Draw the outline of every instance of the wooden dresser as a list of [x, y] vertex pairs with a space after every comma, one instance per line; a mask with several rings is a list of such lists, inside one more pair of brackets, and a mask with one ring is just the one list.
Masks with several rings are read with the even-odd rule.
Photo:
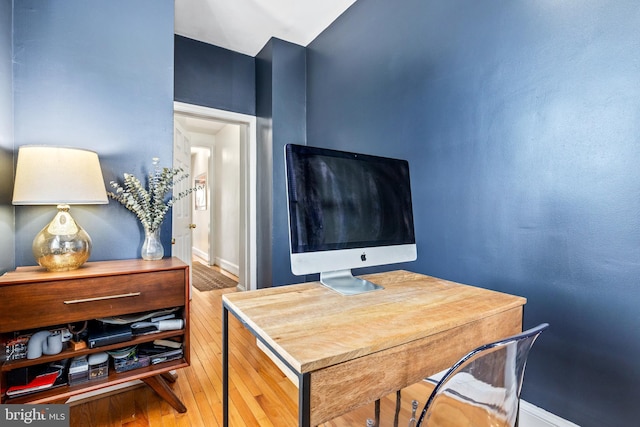
[[[29, 403], [65, 402], [71, 396], [134, 380], [141, 380], [153, 389], [179, 412], [185, 412], [186, 408], [166, 382], [174, 379], [168, 372], [189, 365], [189, 267], [176, 258], [166, 258], [158, 261], [146, 261], [138, 259], [95, 262], [86, 263], [79, 269], [66, 272], [49, 272], [39, 267], [21, 267], [0, 277], [0, 336], [3, 344], [17, 334], [38, 330], [49, 330], [80, 322], [144, 312], [153, 312], [177, 308], [177, 317], [184, 320], [182, 329], [162, 331], [144, 335], [134, 335], [129, 341], [77, 350], [67, 347], [60, 353], [32, 359], [5, 360], [0, 363], [0, 388], [2, 392], [0, 403], [16, 404]], [[20, 368], [36, 366], [84, 355], [113, 350], [150, 342], [159, 339], [173, 340], [182, 344], [183, 354], [182, 358], [118, 373], [111, 366], [105, 378], [87, 381], [76, 385], [65, 385], [11, 398], [5, 394], [7, 379], [11, 372]]]

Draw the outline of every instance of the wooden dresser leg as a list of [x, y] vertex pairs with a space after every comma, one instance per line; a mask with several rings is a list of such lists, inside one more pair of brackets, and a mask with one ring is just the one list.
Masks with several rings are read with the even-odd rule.
[[160, 374], [164, 380], [171, 383], [175, 383], [175, 382], [177, 378], [177, 373], [174, 373], [171, 371], [167, 372], [164, 372]]
[[161, 375], [157, 375], [150, 377], [144, 378], [141, 380], [156, 392], [156, 393], [171, 405], [174, 409], [180, 413], [183, 413], [187, 411], [187, 409], [162, 377]]

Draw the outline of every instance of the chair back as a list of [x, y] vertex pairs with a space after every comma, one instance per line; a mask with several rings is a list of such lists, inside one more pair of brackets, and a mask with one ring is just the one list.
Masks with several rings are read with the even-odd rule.
[[549, 325], [545, 323], [514, 336], [492, 343], [484, 345], [470, 352], [449, 369], [435, 387], [426, 403], [416, 426], [427, 427], [479, 427], [483, 426], [500, 427], [514, 427], [517, 422], [520, 395], [527, 359], [531, 348], [538, 337]]

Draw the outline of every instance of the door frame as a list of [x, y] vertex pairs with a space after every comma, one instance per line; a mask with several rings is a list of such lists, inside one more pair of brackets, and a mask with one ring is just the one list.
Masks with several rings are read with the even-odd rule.
[[257, 290], [257, 262], [256, 258], [257, 250], [257, 132], [256, 117], [244, 114], [174, 101], [174, 113], [200, 118], [226, 122], [240, 125], [240, 210], [242, 214], [240, 220], [240, 277], [239, 289], [244, 290]]

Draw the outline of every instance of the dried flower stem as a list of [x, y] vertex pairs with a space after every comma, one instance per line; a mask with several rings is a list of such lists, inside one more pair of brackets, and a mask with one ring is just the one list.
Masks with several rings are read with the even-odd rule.
[[146, 231], [153, 232], [159, 229], [168, 211], [175, 202], [190, 194], [201, 187], [193, 187], [169, 197], [167, 195], [175, 185], [189, 176], [180, 168], [176, 169], [172, 168], [160, 167], [158, 158], [153, 158], [153, 171], [148, 174], [148, 190], [144, 187], [140, 180], [131, 174], [125, 173], [122, 185], [114, 181], [109, 182], [111, 186], [116, 191], [107, 193], [109, 197], [119, 202], [137, 216]]

